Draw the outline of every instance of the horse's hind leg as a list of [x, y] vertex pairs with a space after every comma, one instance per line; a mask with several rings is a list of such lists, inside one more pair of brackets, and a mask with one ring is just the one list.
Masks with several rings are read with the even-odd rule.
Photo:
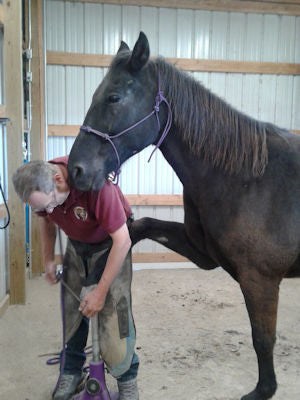
[[259, 379], [256, 388], [250, 393], [242, 397], [242, 400], [266, 400], [271, 398], [276, 391], [277, 386], [273, 360], [273, 349], [275, 344], [276, 334], [276, 327], [279, 287], [280, 279], [269, 278], [261, 275], [259, 273], [248, 270], [245, 276], [240, 276], [239, 282], [245, 299], [252, 329], [252, 338], [258, 361]]

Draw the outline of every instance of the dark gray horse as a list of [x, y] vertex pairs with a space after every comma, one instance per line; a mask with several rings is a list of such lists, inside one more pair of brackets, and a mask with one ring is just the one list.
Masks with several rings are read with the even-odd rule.
[[175, 171], [184, 186], [184, 203], [185, 217], [184, 224], [147, 218], [135, 221], [131, 234], [133, 243], [145, 238], [150, 238], [187, 257], [198, 266], [208, 270], [220, 265], [239, 283], [245, 299], [252, 329], [253, 344], [258, 358], [259, 377], [256, 389], [241, 398], [245, 400], [265, 400], [272, 397], [277, 387], [273, 363], [273, 349], [275, 342], [279, 285], [283, 277], [300, 276], [300, 138], [271, 124], [259, 122], [235, 110], [192, 78], [161, 59], [150, 60], [148, 39], [141, 33], [131, 53], [124, 41], [112, 62], [109, 71], [96, 91], [82, 128], [71, 150], [68, 169], [73, 185], [80, 190], [99, 189], [111, 171], [116, 171], [123, 162], [150, 144], [156, 144]]

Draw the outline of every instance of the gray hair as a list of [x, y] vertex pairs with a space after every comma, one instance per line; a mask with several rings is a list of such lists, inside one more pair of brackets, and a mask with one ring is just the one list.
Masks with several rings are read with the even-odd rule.
[[40, 191], [44, 193], [48, 194], [54, 189], [54, 185], [53, 178], [57, 170], [56, 166], [50, 163], [43, 161], [38, 160], [36, 161], [31, 161], [25, 164], [18, 168], [14, 174], [12, 179], [15, 190], [18, 195], [23, 202], [28, 202], [29, 198], [34, 191]]

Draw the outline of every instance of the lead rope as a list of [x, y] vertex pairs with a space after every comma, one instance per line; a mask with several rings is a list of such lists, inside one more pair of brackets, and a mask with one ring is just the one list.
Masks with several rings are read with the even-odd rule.
[[161, 103], [165, 103], [167, 107], [168, 111], [168, 115], [166, 124], [163, 132], [159, 140], [151, 154], [148, 160], [149, 163], [154, 153], [159, 147], [167, 135], [171, 127], [172, 123], [172, 113], [170, 105], [167, 100], [163, 95], [161, 90], [161, 86], [160, 73], [158, 73], [158, 93], [155, 99], [155, 103], [152, 112], [136, 123], [122, 131], [114, 135], [110, 135], [97, 130], [87, 125], [82, 125], [79, 129], [88, 133], [92, 133], [108, 141], [111, 145], [115, 153], [117, 160], [117, 166], [114, 179], [116, 180], [116, 186], [119, 182], [120, 168], [121, 167], [120, 158], [118, 152], [113, 140], [119, 137], [125, 133], [133, 129], [148, 119], [155, 114], [157, 121], [159, 129], [160, 131], [159, 112]]

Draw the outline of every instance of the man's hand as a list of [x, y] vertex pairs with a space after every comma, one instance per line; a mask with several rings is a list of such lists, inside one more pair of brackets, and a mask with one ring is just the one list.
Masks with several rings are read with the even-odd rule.
[[88, 318], [90, 318], [96, 315], [104, 306], [105, 302], [105, 295], [104, 297], [98, 287], [97, 288], [93, 290], [93, 291], [86, 295], [80, 305], [79, 309], [82, 313], [82, 314]]
[[47, 261], [45, 267], [46, 272], [45, 274], [45, 278], [50, 284], [54, 284], [57, 282], [56, 275], [56, 265], [55, 261]]

